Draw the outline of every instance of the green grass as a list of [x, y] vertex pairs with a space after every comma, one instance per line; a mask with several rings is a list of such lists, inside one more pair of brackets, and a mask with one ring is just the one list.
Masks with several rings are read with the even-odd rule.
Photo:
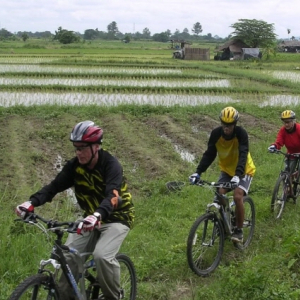
[[[299, 94], [298, 86], [282, 80], [273, 79], [261, 71], [256, 62], [205, 62], [172, 60], [167, 54], [163, 60], [160, 54], [165, 50], [157, 49], [158, 45], [150, 44], [145, 56], [147, 63], [139, 62], [143, 49], [124, 55], [124, 68], [134, 61], [136, 67], [143, 68], [168, 65], [182, 70], [182, 79], [187, 81], [198, 75], [208, 74], [231, 80], [236, 88], [227, 93], [241, 102], [207, 104], [192, 106], [164, 106], [125, 104], [115, 106], [81, 105], [43, 105], [0, 107], [1, 143], [0, 207], [1, 211], [0, 253], [2, 260], [0, 267], [1, 300], [7, 299], [15, 286], [27, 276], [36, 272], [41, 259], [47, 259], [52, 245], [37, 228], [14, 222], [15, 217], [14, 210], [16, 205], [27, 200], [30, 195], [47, 183], [56, 175], [55, 162], [59, 154], [64, 161], [74, 155], [69, 138], [70, 131], [75, 123], [89, 118], [104, 128], [104, 147], [116, 156], [123, 165], [136, 209], [136, 221], [121, 250], [132, 257], [138, 276], [138, 300], [187, 300], [210, 299], [255, 300], [300, 299], [299, 262], [300, 251], [299, 224], [299, 203], [295, 206], [289, 203], [284, 212], [282, 220], [275, 222], [270, 213], [271, 193], [282, 165], [282, 156], [268, 154], [267, 148], [275, 139], [280, 126], [280, 113], [288, 107], [300, 115], [300, 105], [258, 107], [258, 104], [270, 94]], [[241, 114], [240, 123], [249, 133], [251, 154], [257, 169], [251, 188], [251, 194], [256, 206], [257, 220], [254, 239], [249, 248], [242, 252], [235, 249], [230, 242], [226, 242], [221, 264], [211, 276], [203, 278], [197, 276], [188, 268], [186, 254], [186, 242], [189, 231], [196, 218], [202, 214], [214, 195], [206, 189], [188, 185], [188, 176], [194, 172], [197, 164], [205, 149], [210, 131], [219, 124], [218, 115], [224, 105], [233, 105]], [[15, 60], [22, 56], [52, 55], [56, 58], [63, 54], [66, 58], [61, 65], [74, 66], [73, 53], [82, 52], [83, 57], [92, 54], [96, 57], [86, 62], [92, 65], [102, 57], [96, 55], [97, 46], [93, 43], [82, 48], [63, 48], [59, 45], [48, 43], [44, 49], [23, 47], [19, 44], [1, 45], [0, 54], [11, 48], [19, 52]], [[55, 198], [53, 202], [37, 208], [37, 212], [46, 217], [62, 220], [71, 220], [77, 218], [78, 212], [70, 202], [66, 194], [62, 193]], [[280, 54], [271, 62], [261, 62], [264, 71], [289, 69], [293, 64], [291, 57]], [[194, 91], [179, 89], [172, 90], [180, 94], [206, 96], [225, 95], [226, 91], [199, 89]], [[179, 193], [168, 193], [165, 183], [174, 180], [186, 181], [186, 185]], [[215, 182], [219, 174], [218, 165], [215, 161], [202, 177]], [[46, 90], [44, 85], [39, 88], [22, 86], [19, 91], [35, 92], [42, 97]], [[174, 145], [194, 155], [195, 161], [183, 160]], [[107, 88], [113, 97], [116, 91], [128, 96], [128, 91], [104, 87], [91, 87], [94, 92]], [[123, 64], [111, 55], [104, 65]], [[111, 47], [122, 57], [121, 43], [104, 47]], [[159, 89], [148, 89], [148, 95], [159, 95]], [[50, 72], [49, 77], [62, 77], [64, 75]], [[16, 78], [27, 75], [23, 73], [8, 75]], [[61, 94], [59, 87], [52, 87], [54, 93]], [[18, 87], [9, 87], [14, 94]], [[84, 60], [79, 57], [77, 67]], [[165, 76], [171, 80], [178, 76]], [[57, 57], [54, 47], [59, 47]], [[164, 89], [164, 93], [171, 93], [169, 89]], [[10, 57], [16, 54], [1, 54]], [[282, 56], [288, 58], [281, 63]], [[156, 77], [144, 76], [150, 80]], [[4, 93], [8, 87], [2, 87]], [[134, 89], [130, 92], [142, 92]]]

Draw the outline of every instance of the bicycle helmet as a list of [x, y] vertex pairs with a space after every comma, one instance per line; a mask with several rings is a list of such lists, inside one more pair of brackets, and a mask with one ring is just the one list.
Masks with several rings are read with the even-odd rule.
[[71, 133], [70, 137], [70, 141], [75, 142], [81, 142], [93, 144], [95, 143], [97, 144], [101, 144], [102, 142], [103, 134], [103, 130], [98, 126], [93, 123], [95, 122], [89, 121], [84, 121], [75, 125]]
[[234, 124], [238, 121], [239, 117], [239, 113], [238, 112], [235, 108], [231, 107], [227, 107], [223, 109], [220, 114], [219, 117], [221, 121], [222, 122], [228, 124]]
[[296, 115], [295, 114], [292, 110], [286, 110], [282, 112], [281, 116], [281, 120], [291, 119], [295, 119]]

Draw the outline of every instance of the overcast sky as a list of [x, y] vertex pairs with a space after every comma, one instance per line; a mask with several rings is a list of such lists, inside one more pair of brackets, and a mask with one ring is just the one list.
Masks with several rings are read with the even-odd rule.
[[[46, 0], [0, 0], [0, 28], [4, 28], [12, 33], [20, 31], [29, 31], [33, 32], [50, 31], [54, 33], [60, 25], [64, 29], [82, 33], [87, 29], [97, 29], [101, 31], [107, 31], [107, 25], [115, 21], [120, 32], [125, 33], [141, 32], [147, 27], [152, 34], [164, 32], [168, 29], [173, 33], [177, 28], [181, 33], [186, 27], [192, 33], [191, 29], [196, 22], [200, 22], [203, 30], [202, 35], [210, 33], [225, 38], [234, 30], [229, 26], [241, 19], [255, 19], [274, 24], [275, 32], [279, 38], [300, 37], [300, 0], [294, 0], [285, 1], [279, 0]], [[287, 32], [287, 28], [291, 30], [290, 36]]]

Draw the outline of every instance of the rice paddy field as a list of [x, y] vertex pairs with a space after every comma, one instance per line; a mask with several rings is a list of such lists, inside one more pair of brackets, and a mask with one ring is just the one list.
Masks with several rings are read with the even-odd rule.
[[[74, 104], [117, 105], [123, 103], [136, 103], [154, 105], [195, 105], [210, 102], [249, 102], [262, 106], [273, 105], [285, 105], [291, 103], [299, 104], [300, 57], [296, 54], [280, 54], [268, 61], [196, 61], [176, 60], [172, 58], [172, 51], [167, 44], [146, 44], [142, 43], [131, 45], [126, 49], [125, 45], [115, 43], [110, 50], [102, 43], [86, 45], [86, 52], [81, 44], [76, 55], [74, 47], [56, 49], [48, 48], [34, 49], [34, 42], [31, 47], [20, 45], [10, 49], [0, 47], [0, 105], [5, 107], [18, 104], [30, 105], [37, 104]], [[213, 48], [210, 55], [213, 56]]]
[[[286, 109], [293, 109], [300, 116], [300, 54], [279, 53], [275, 56], [257, 61], [213, 61], [215, 44], [192, 45], [211, 49], [211, 61], [193, 61], [173, 59], [171, 46], [166, 43], [142, 42], [96, 41], [64, 46], [51, 41], [29, 40], [24, 42], [4, 42], [0, 44], [0, 160], [2, 167], [0, 174], [0, 222], [2, 230], [0, 234], [0, 300], [6, 300], [17, 284], [30, 274], [35, 273], [40, 260], [48, 254], [52, 245], [36, 230], [15, 223], [14, 207], [52, 179], [62, 164], [74, 154], [68, 135], [73, 125], [85, 119], [95, 120], [104, 130], [104, 147], [117, 156], [123, 166], [136, 208], [136, 219], [134, 227], [122, 246], [122, 251], [130, 255], [136, 267], [138, 278], [138, 300], [197, 300], [204, 299], [257, 300], [300, 299], [300, 228], [299, 205], [288, 207], [282, 221], [276, 223], [270, 214], [269, 203], [274, 183], [282, 165], [282, 157], [268, 154], [266, 149], [275, 138], [280, 125], [280, 113]], [[218, 116], [221, 109], [229, 105], [236, 107], [241, 114], [240, 123], [249, 133], [250, 149], [257, 171], [251, 187], [257, 213], [255, 237], [248, 250], [240, 252], [227, 242], [219, 268], [208, 278], [197, 277], [188, 267], [186, 257], [186, 239], [192, 223], [204, 210], [211, 196], [207, 191], [187, 185], [187, 177], [193, 173], [206, 145], [211, 130], [219, 124]], [[60, 220], [77, 217], [79, 212], [70, 199], [73, 193], [69, 191], [38, 211], [48, 216]], [[186, 182], [184, 189], [177, 193], [169, 193], [164, 184], [172, 179]], [[214, 182], [220, 172], [215, 161], [205, 176]]]

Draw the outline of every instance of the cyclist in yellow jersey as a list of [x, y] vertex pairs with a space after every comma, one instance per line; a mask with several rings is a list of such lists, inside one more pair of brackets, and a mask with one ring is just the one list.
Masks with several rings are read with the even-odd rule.
[[[69, 234], [66, 245], [77, 250], [81, 253], [92, 252], [96, 264], [97, 274], [105, 300], [115, 300], [120, 299], [120, 267], [116, 256], [134, 221], [134, 207], [123, 173], [122, 167], [117, 159], [101, 147], [103, 135], [103, 130], [91, 121], [83, 121], [74, 126], [69, 139], [73, 144], [76, 155], [68, 161], [56, 177], [47, 185], [31, 196], [29, 200], [17, 206], [16, 213], [21, 217], [25, 218], [28, 212], [33, 212], [35, 207], [41, 206], [47, 202], [51, 202], [55, 195], [74, 186], [75, 195], [79, 205], [83, 211], [84, 219], [81, 223], [77, 234]], [[64, 300], [72, 300], [76, 298], [65, 277], [61, 276], [59, 283], [61, 293], [60, 297]], [[79, 280], [79, 260], [73, 254], [64, 254], [76, 280]]]
[[[214, 129], [213, 129], [209, 137], [208, 146], [201, 159], [195, 173], [189, 177], [191, 183], [197, 183], [200, 179], [202, 173], [205, 172], [218, 155], [219, 161], [219, 165], [221, 172], [218, 182], [232, 182], [236, 187], [234, 190], [234, 199], [236, 206], [236, 221], [237, 227], [232, 236], [232, 240], [239, 243], [243, 241], [243, 231], [244, 213], [243, 196], [247, 195], [256, 169], [249, 151], [249, 144], [248, 135], [245, 129], [236, 125], [240, 115], [234, 107], [226, 107], [221, 112], [219, 116], [222, 125]], [[219, 192], [223, 194], [228, 192], [230, 190], [224, 189], [219, 189]], [[218, 200], [222, 202], [222, 198]]]

